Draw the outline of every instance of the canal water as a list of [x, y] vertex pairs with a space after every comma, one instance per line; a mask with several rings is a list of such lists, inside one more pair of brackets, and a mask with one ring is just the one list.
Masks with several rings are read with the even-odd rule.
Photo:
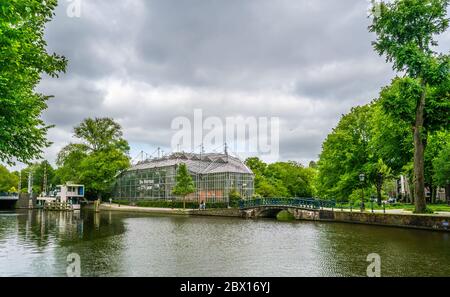
[[115, 212], [96, 213], [84, 210], [80, 213], [32, 211], [0, 212], [0, 276], [65, 276], [68, 264], [67, 256], [74, 253], [80, 255], [81, 276], [367, 276], [367, 255], [374, 253], [381, 255], [381, 276], [450, 276], [450, 234], [427, 231], [334, 223], [294, 222], [288, 223], [267, 219], [249, 220], [231, 218], [167, 216], [167, 217]]

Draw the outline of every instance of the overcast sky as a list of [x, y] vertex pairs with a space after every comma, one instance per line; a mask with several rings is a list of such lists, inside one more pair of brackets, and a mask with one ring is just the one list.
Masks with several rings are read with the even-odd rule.
[[122, 125], [125, 137], [132, 146], [132, 158], [141, 150], [151, 153], [158, 145], [168, 152], [173, 132], [170, 126], [175, 117], [183, 115], [192, 118], [194, 108], [202, 108], [205, 116], [259, 116], [280, 118], [280, 159], [307, 162], [318, 158], [323, 140], [337, 123], [341, 115], [348, 112], [352, 106], [369, 102], [376, 97], [381, 87], [389, 83], [394, 74], [388, 64], [372, 50], [371, 41], [375, 38], [366, 30], [371, 20], [366, 17], [369, 3], [365, 0], [222, 0], [81, 0], [81, 17], [70, 18], [67, 14], [68, 0], [60, 0], [55, 19], [47, 26], [46, 35], [49, 51], [64, 55], [69, 61], [67, 72], [58, 79], [43, 78], [38, 91], [55, 96], [43, 116], [46, 123], [57, 125], [49, 132], [49, 139], [55, 143], [46, 150], [45, 157], [52, 161], [63, 146], [74, 140], [72, 136], [72, 127], [87, 117], [113, 117]]

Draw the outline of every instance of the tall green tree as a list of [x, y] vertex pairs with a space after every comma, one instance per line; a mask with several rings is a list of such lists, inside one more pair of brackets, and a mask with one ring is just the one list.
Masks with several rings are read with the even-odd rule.
[[93, 119], [87, 118], [79, 125], [74, 128], [74, 136], [80, 141], [77, 143], [72, 143], [63, 148], [59, 153], [57, 159], [58, 170], [55, 172], [62, 182], [72, 181], [84, 184], [86, 188], [86, 192], [90, 197], [98, 199], [110, 195], [112, 186], [115, 181], [115, 176], [121, 171], [130, 166], [130, 160], [128, 156], [129, 146], [126, 140], [122, 138], [121, 126], [113, 120], [109, 118], [97, 118]]
[[435, 185], [439, 186], [446, 187], [448, 197], [450, 193], [450, 139], [445, 145], [438, 155], [436, 155], [433, 161], [434, 174], [433, 178], [435, 183]]
[[373, 109], [368, 105], [365, 106], [355, 107], [347, 114], [343, 115], [337, 126], [333, 130], [327, 137], [322, 146], [322, 150], [318, 164], [319, 172], [318, 176], [319, 192], [323, 198], [331, 198], [346, 201], [352, 193], [354, 189], [360, 187], [359, 175], [364, 172], [367, 176], [366, 168], [369, 161], [369, 153], [371, 134], [371, 120]]
[[390, 2], [382, 2], [378, 7], [369, 30], [377, 34], [377, 39], [372, 43], [376, 52], [386, 57], [387, 62], [393, 63], [393, 69], [405, 76], [401, 78], [396, 78], [391, 85], [383, 90], [383, 101], [386, 111], [394, 115], [397, 119], [409, 122], [413, 130], [414, 147], [415, 207], [417, 212], [426, 212], [424, 158], [427, 139], [427, 134], [431, 131], [449, 125], [450, 106], [449, 97], [449, 56], [437, 53], [433, 50], [437, 47], [436, 36], [446, 31], [449, 24], [447, 14], [448, 0], [395, 0]]
[[313, 167], [306, 168], [299, 163], [293, 161], [283, 162], [278, 162], [268, 165], [256, 157], [248, 158], [245, 162], [247, 166], [251, 169], [255, 176], [254, 182], [255, 184], [255, 195], [268, 198], [271, 197], [313, 197], [315, 194], [315, 188], [314, 183], [317, 170]]
[[0, 193], [3, 193], [12, 192], [17, 189], [19, 180], [17, 176], [12, 173], [10, 173], [8, 169], [4, 166], [0, 164]]
[[120, 125], [110, 118], [88, 118], [74, 128], [74, 136], [80, 140], [83, 145], [85, 145], [85, 150], [91, 152], [98, 152], [113, 147], [125, 151], [129, 149], [127, 141], [123, 139], [123, 133]]
[[319, 172], [317, 180], [318, 184], [318, 190], [323, 198], [334, 198], [346, 201], [354, 191], [362, 187], [358, 176], [364, 172], [366, 186], [375, 186], [378, 204], [382, 203], [382, 193], [384, 182], [403, 172], [405, 166], [412, 159], [412, 152], [411, 135], [407, 125], [402, 125], [394, 121], [393, 117], [385, 113], [379, 101], [375, 100], [370, 104], [354, 108], [347, 114], [343, 116], [337, 126], [328, 136], [323, 144], [323, 148], [318, 164]]
[[443, 171], [445, 172], [439, 163], [434, 163], [437, 156], [443, 151], [450, 141], [450, 131], [439, 131], [429, 135], [427, 141], [427, 147], [425, 153], [425, 184], [429, 189], [431, 193], [431, 202], [434, 203], [436, 199], [437, 191], [437, 187], [444, 185], [435, 180], [435, 174]]
[[177, 170], [176, 180], [176, 184], [172, 191], [173, 194], [177, 196], [182, 196], [183, 198], [183, 208], [185, 208], [186, 198], [187, 195], [194, 193], [196, 189], [192, 178], [187, 168], [186, 164], [180, 164], [180, 165]]
[[61, 72], [65, 71], [67, 62], [64, 57], [48, 53], [46, 49], [46, 43], [44, 39], [44, 25], [52, 19], [54, 10], [57, 4], [57, 0], [0, 0], [0, 128], [0, 161], [13, 164], [15, 160], [26, 163], [30, 160], [38, 157], [42, 152], [42, 148], [50, 145], [46, 138], [46, 133], [50, 127], [45, 124], [40, 117], [43, 110], [47, 108], [47, 101], [50, 97], [33, 91], [40, 81], [42, 73], [55, 78]]

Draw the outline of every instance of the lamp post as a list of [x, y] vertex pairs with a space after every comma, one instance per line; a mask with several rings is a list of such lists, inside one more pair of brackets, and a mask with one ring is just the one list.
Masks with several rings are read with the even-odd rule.
[[362, 213], [365, 209], [364, 198], [364, 185], [365, 175], [366, 174], [362, 173], [359, 175], [359, 179], [361, 183], [362, 196], [361, 205], [361, 211]]
[[445, 194], [447, 198], [448, 205], [450, 205], [450, 181], [448, 178], [446, 181]]

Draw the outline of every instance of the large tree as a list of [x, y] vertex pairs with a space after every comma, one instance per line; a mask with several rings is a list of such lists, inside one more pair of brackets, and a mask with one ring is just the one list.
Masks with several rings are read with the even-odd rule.
[[129, 167], [130, 163], [128, 155], [129, 147], [127, 141], [122, 138], [121, 126], [113, 120], [109, 118], [97, 118], [93, 119], [87, 118], [79, 125], [74, 128], [74, 136], [79, 139], [79, 143], [72, 143], [63, 148], [58, 155], [57, 162], [59, 167], [56, 172], [62, 182], [72, 181], [82, 183], [86, 186], [86, 191], [89, 196], [99, 199], [109, 194], [116, 175], [121, 171]]
[[392, 62], [394, 70], [402, 74], [403, 78], [397, 78], [393, 81], [392, 85], [384, 90], [384, 104], [386, 111], [397, 116], [399, 120], [409, 121], [412, 127], [414, 143], [414, 154], [415, 204], [416, 212], [426, 212], [425, 189], [424, 156], [427, 140], [427, 134], [433, 130], [449, 124], [449, 56], [434, 52], [437, 45], [436, 35], [443, 33], [448, 27], [449, 23], [447, 12], [448, 0], [395, 0], [387, 3], [383, 2], [378, 6], [369, 30], [377, 34], [377, 39], [373, 42], [374, 50], [381, 55], [385, 55], [387, 62]]
[[9, 172], [7, 168], [5, 167], [6, 166], [0, 165], [0, 193], [13, 192], [17, 189], [18, 184], [19, 180], [17, 176]]
[[447, 142], [439, 153], [435, 157], [433, 161], [433, 165], [434, 171], [433, 180], [435, 185], [439, 186], [446, 187], [447, 197], [450, 198], [450, 139], [448, 139]]
[[15, 160], [25, 162], [37, 157], [42, 153], [42, 148], [50, 144], [46, 139], [46, 133], [49, 128], [40, 117], [43, 110], [47, 107], [46, 102], [49, 97], [34, 91], [44, 73], [55, 78], [60, 72], [64, 71], [67, 63], [64, 57], [48, 53], [46, 49], [46, 43], [44, 39], [44, 28], [46, 23], [50, 21], [53, 15], [53, 11], [57, 4], [57, 0], [0, 0], [0, 128], [0, 161], [12, 164]]
[[359, 175], [365, 172], [367, 176], [366, 168], [369, 161], [369, 144], [371, 136], [371, 119], [373, 110], [368, 104], [367, 106], [355, 107], [347, 114], [342, 116], [338, 124], [328, 136], [322, 145], [322, 150], [318, 164], [319, 172], [318, 178], [319, 192], [323, 198], [329, 198], [347, 201], [354, 189], [360, 187]]
[[256, 157], [248, 158], [245, 162], [248, 167], [252, 170], [255, 176], [254, 182], [255, 184], [255, 192], [256, 196], [267, 197], [314, 197], [315, 191], [314, 182], [317, 170], [312, 167], [306, 168], [300, 164], [292, 161], [286, 162], [278, 162], [268, 165]]
[[392, 117], [385, 113], [379, 101], [376, 100], [370, 104], [353, 108], [349, 113], [343, 116], [338, 124], [327, 137], [322, 146], [322, 150], [318, 164], [319, 172], [317, 181], [320, 194], [325, 198], [334, 198], [346, 201], [355, 190], [362, 186], [358, 178], [361, 173], [365, 174], [365, 185], [375, 186], [378, 203], [381, 204], [383, 186], [385, 181], [404, 171], [404, 166], [408, 164], [412, 156], [412, 145], [410, 141], [410, 134], [407, 126], [394, 121]]
[[[48, 161], [44, 160], [44, 161], [31, 164], [25, 168], [21, 170], [21, 187], [22, 191], [28, 191], [28, 177], [31, 172], [32, 174], [32, 179], [33, 183], [32, 185], [33, 189], [33, 193], [37, 193], [40, 194], [44, 192], [47, 192], [53, 188], [59, 182], [55, 175], [55, 171], [51, 165]], [[14, 173], [18, 176], [19, 174], [18, 172]]]

